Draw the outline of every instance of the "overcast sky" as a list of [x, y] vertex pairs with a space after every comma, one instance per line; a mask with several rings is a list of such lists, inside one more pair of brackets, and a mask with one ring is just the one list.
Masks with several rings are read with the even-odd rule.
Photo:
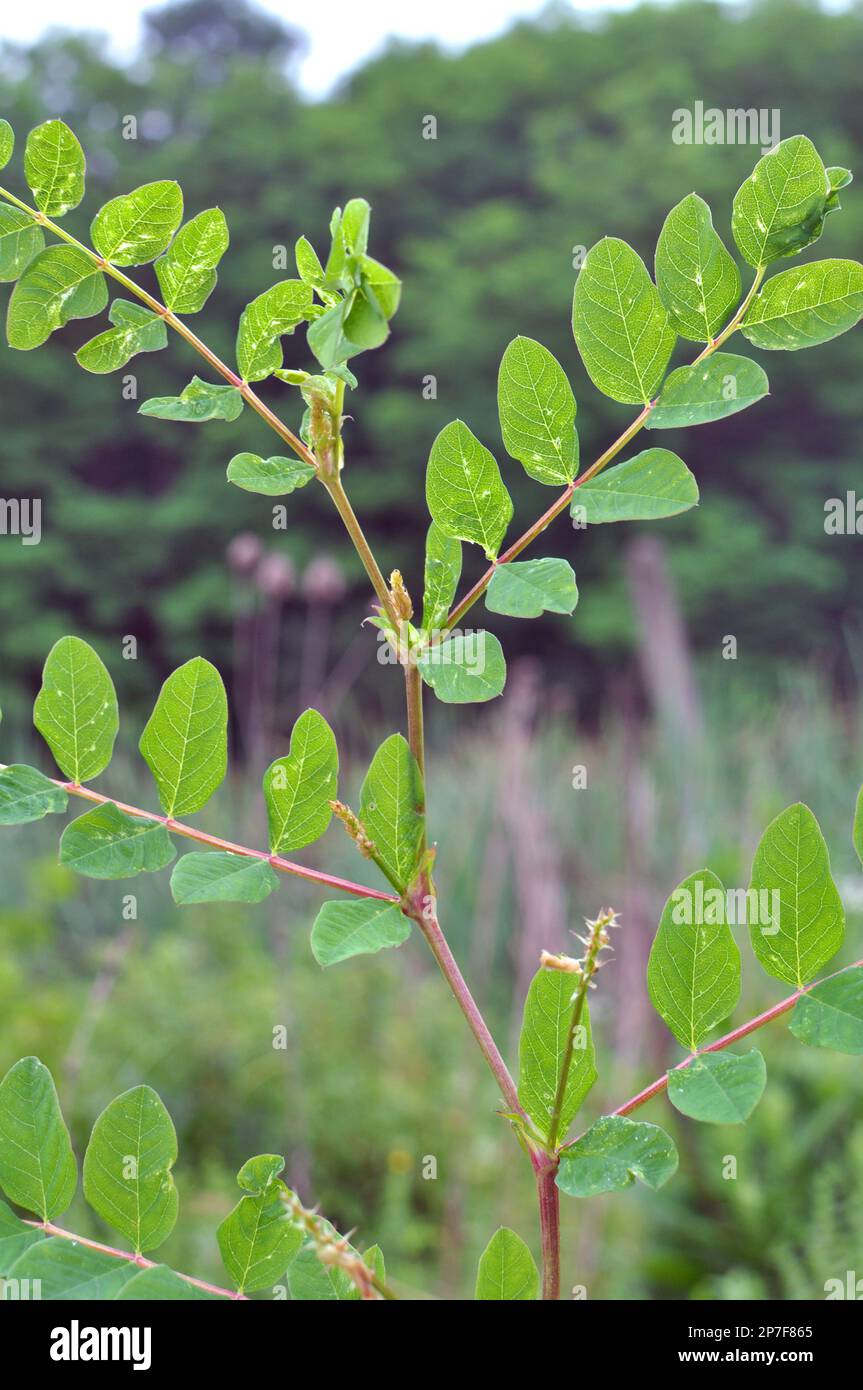
[[[338, 4], [311, 3], [299, 4], [292, 0], [261, 0], [261, 7], [307, 33], [308, 49], [298, 71], [302, 88], [312, 95], [324, 94], [337, 79], [377, 50], [389, 36], [417, 39], [435, 38], [445, 45], [460, 47], [502, 31], [517, 17], [537, 15], [545, 6], [545, 0], [344, 0]], [[152, 0], [88, 0], [80, 7], [70, 6], [69, 0], [32, 0], [25, 4], [6, 0], [0, 31], [3, 38], [13, 41], [31, 41], [53, 26], [98, 30], [109, 35], [113, 52], [124, 56], [134, 51], [139, 34], [141, 12], [154, 7]], [[634, 0], [568, 0], [575, 9], [629, 9]]]

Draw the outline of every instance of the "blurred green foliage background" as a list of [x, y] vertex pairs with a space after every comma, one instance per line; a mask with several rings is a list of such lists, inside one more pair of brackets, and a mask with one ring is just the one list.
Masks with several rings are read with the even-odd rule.
[[[106, 198], [157, 177], [179, 178], [190, 214], [219, 202], [233, 241], [197, 331], [227, 358], [243, 304], [279, 277], [274, 261], [303, 232], [322, 250], [331, 207], [359, 194], [373, 202], [372, 251], [405, 280], [391, 343], [359, 360], [360, 389], [349, 401], [347, 486], [386, 571], [398, 564], [415, 594], [421, 587], [425, 459], [437, 429], [459, 415], [498, 453], [524, 525], [551, 499], [502, 456], [495, 406], [496, 365], [515, 333], [538, 337], [564, 361], [577, 392], [583, 457], [595, 457], [632, 414], [594, 392], [577, 358], [569, 326], [574, 254], [606, 233], [626, 237], [649, 262], [665, 212], [692, 187], [711, 203], [718, 229], [730, 241], [730, 198], [761, 152], [751, 147], [674, 145], [671, 113], [687, 105], [780, 109], [782, 134], [809, 133], [826, 162], [863, 170], [857, 102], [863, 58], [863, 9], [766, 0], [742, 10], [699, 2], [578, 22], [563, 8], [459, 55], [395, 44], [322, 102], [300, 100], [290, 74], [298, 35], [230, 0], [194, 0], [151, 15], [141, 55], [121, 66], [92, 38], [51, 36], [29, 50], [0, 47], [0, 110], [20, 132], [57, 113], [85, 143], [91, 172], [86, 210], [67, 219], [77, 233]], [[645, 997], [643, 966], [663, 900], [683, 875], [707, 862], [730, 884], [746, 884], [752, 848], [768, 819], [791, 800], [806, 799], [822, 820], [849, 909], [849, 960], [860, 953], [860, 875], [849, 845], [850, 812], [860, 776], [858, 538], [824, 535], [824, 503], [857, 483], [863, 338], [858, 331], [812, 353], [761, 355], [773, 395], [750, 412], [670, 440], [699, 476], [701, 508], [660, 526], [671, 611], [681, 605], [690, 675], [666, 705], [639, 627], [632, 527], [550, 532], [546, 550], [573, 560], [582, 597], [573, 619], [495, 622], [512, 667], [502, 708], [433, 712], [430, 802], [444, 924], [513, 1061], [522, 999], [540, 949], [567, 949], [567, 929], [611, 899], [627, 924], [595, 1009], [603, 1060], [589, 1119], [662, 1071], [675, 1056]], [[181, 1223], [163, 1254], [180, 1269], [219, 1278], [214, 1228], [236, 1196], [233, 1174], [252, 1152], [285, 1150], [289, 1181], [364, 1244], [379, 1239], [398, 1289], [452, 1297], [470, 1294], [477, 1254], [503, 1221], [536, 1245], [533, 1182], [497, 1116], [494, 1090], [420, 942], [320, 974], [307, 947], [317, 896], [290, 882], [266, 908], [174, 909], [166, 882], [82, 883], [56, 868], [55, 827], [40, 824], [0, 838], [0, 1069], [32, 1051], [54, 1068], [80, 1151], [97, 1110], [122, 1088], [145, 1079], [162, 1092], [180, 1131]], [[267, 431], [254, 417], [191, 429], [137, 416], [141, 399], [178, 392], [199, 366], [183, 343], [133, 363], [139, 402], [123, 398], [120, 376], [84, 377], [71, 354], [94, 330], [76, 324], [33, 355], [2, 351], [0, 495], [43, 498], [42, 544], [0, 538], [2, 758], [48, 763], [28, 742], [29, 705], [48, 646], [67, 630], [94, 640], [120, 687], [126, 754], [109, 773], [111, 793], [144, 805], [152, 800], [131, 750], [162, 676], [197, 651], [224, 670], [234, 706], [235, 771], [204, 817], [207, 828], [241, 842], [263, 838], [259, 778], [299, 709], [314, 699], [335, 723], [352, 793], [375, 739], [403, 722], [398, 674], [377, 664], [364, 584], [325, 497], [310, 490], [289, 499], [289, 531], [273, 532], [267, 503], [227, 487], [223, 469], [238, 449], [268, 451]], [[676, 1133], [682, 1171], [662, 1195], [564, 1203], [564, 1279], [595, 1297], [822, 1297], [824, 1281], [861, 1265], [862, 1079], [854, 1060], [806, 1052], [777, 1025], [761, 1038], [772, 1082], [745, 1132], [683, 1125], [663, 1101], [644, 1113]], [[861, 255], [863, 193], [855, 183], [809, 258]], [[309, 859], [359, 878], [364, 872], [334, 828]], [[749, 960], [741, 1019], [781, 996]], [[296, 426], [301, 411], [289, 388], [271, 382], [261, 393]], [[289, 365], [309, 366], [301, 336], [287, 340]], [[724, 1155], [738, 1156], [738, 1181], [721, 1180]], [[738, 637], [738, 661], [720, 659], [725, 634]], [[137, 637], [137, 661], [121, 660], [122, 636]], [[82, 1203], [67, 1223], [97, 1232]], [[128, 888], [137, 894], [137, 920], [123, 916]], [[585, 766], [588, 789], [573, 791], [573, 768]], [[422, 1178], [424, 1157], [437, 1158], [437, 1179]]]

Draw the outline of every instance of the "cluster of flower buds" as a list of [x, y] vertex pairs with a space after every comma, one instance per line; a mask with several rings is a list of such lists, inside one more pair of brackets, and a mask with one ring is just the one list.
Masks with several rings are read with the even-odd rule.
[[313, 1244], [318, 1260], [325, 1266], [339, 1268], [352, 1279], [363, 1299], [373, 1301], [383, 1297], [376, 1286], [374, 1273], [349, 1243], [349, 1235], [341, 1236], [313, 1209], [306, 1208], [294, 1193], [285, 1187], [281, 1197], [288, 1208], [295, 1223], [302, 1228]]
[[335, 816], [341, 821], [350, 837], [355, 843], [365, 858], [373, 859], [376, 851], [375, 845], [368, 835], [362, 823], [349, 806], [338, 800], [331, 800], [329, 804]]
[[621, 926], [618, 915], [612, 908], [601, 910], [596, 919], [585, 919], [586, 936], [573, 933], [585, 948], [584, 956], [579, 960], [564, 954], [553, 954], [543, 950], [540, 957], [540, 966], [576, 975], [587, 987], [596, 988], [596, 983], [593, 977], [604, 963], [599, 958], [601, 951], [613, 949], [608, 930]]

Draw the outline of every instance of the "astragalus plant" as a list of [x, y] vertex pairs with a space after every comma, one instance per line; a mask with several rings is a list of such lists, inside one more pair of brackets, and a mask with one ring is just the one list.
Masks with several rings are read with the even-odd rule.
[[[573, 1123], [597, 1076], [588, 1000], [619, 923], [611, 908], [591, 915], [578, 958], [543, 952], [525, 1002], [516, 1082], [446, 942], [436, 893], [434, 832], [425, 811], [424, 691], [449, 704], [490, 701], [505, 689], [505, 655], [492, 631], [463, 628], [472, 609], [522, 618], [574, 612], [579, 594], [566, 558], [528, 555], [558, 515], [573, 513], [576, 549], [593, 526], [670, 517], [698, 503], [697, 480], [680, 456], [664, 447], [629, 450], [636, 434], [708, 423], [744, 410], [769, 391], [761, 365], [726, 348], [741, 337], [757, 350], [797, 350], [821, 344], [852, 327], [863, 314], [863, 265], [832, 258], [767, 272], [817, 241], [851, 174], [825, 165], [807, 137], [793, 136], [762, 158], [733, 201], [732, 229], [749, 284], [713, 227], [710, 208], [693, 192], [672, 209], [658, 236], [655, 281], [630, 245], [608, 236], [589, 251], [576, 277], [572, 314], [575, 344], [597, 389], [638, 411], [618, 438], [582, 468], [573, 392], [562, 366], [539, 342], [519, 336], [504, 350], [497, 386], [504, 449], [553, 500], [516, 540], [505, 542], [514, 509], [496, 458], [463, 421], [450, 422], [431, 444], [425, 483], [429, 514], [421, 617], [400, 572], [384, 578], [344, 488], [346, 392], [355, 392], [354, 359], [386, 342], [402, 289], [395, 274], [368, 253], [370, 206], [355, 198], [333, 214], [323, 260], [304, 236], [296, 242], [297, 275], [263, 289], [245, 308], [238, 326], [235, 367], [222, 361], [187, 324], [214, 290], [229, 231], [218, 207], [197, 211], [185, 224], [182, 190], [166, 179], [109, 201], [93, 218], [89, 246], [66, 231], [61, 220], [84, 197], [85, 157], [75, 135], [58, 119], [31, 131], [23, 155], [29, 198], [0, 188], [0, 276], [13, 284], [6, 323], [10, 347], [29, 352], [69, 322], [108, 313], [109, 324], [77, 349], [77, 363], [88, 372], [119, 371], [136, 355], [164, 349], [171, 329], [200, 354], [203, 370], [171, 397], [146, 400], [143, 414], [196, 425], [257, 413], [277, 437], [272, 457], [243, 452], [227, 461], [227, 482], [278, 502], [314, 482], [330, 496], [377, 599], [374, 620], [406, 691], [406, 736], [394, 731], [373, 755], [355, 808], [339, 800], [337, 739], [321, 714], [310, 708], [295, 722], [288, 750], [262, 774], [270, 843], [259, 849], [222, 841], [194, 822], [226, 775], [228, 706], [221, 675], [204, 656], [193, 656], [166, 680], [139, 741], [162, 811], [143, 810], [91, 785], [107, 772], [119, 724], [112, 677], [96, 652], [77, 636], [62, 637], [49, 653], [33, 717], [62, 775], [13, 764], [0, 771], [0, 822], [14, 824], [65, 811], [70, 797], [91, 804], [61, 835], [60, 861], [91, 878], [120, 879], [170, 866], [175, 903], [262, 902], [287, 875], [318, 883], [330, 893], [312, 928], [311, 950], [323, 968], [421, 936], [431, 950], [492, 1074], [502, 1116], [536, 1174], [542, 1272], [522, 1237], [503, 1227], [493, 1235], [479, 1265], [475, 1295], [490, 1300], [560, 1297], [559, 1197], [589, 1198], [640, 1182], [657, 1189], [673, 1175], [679, 1159], [669, 1135], [629, 1114], [662, 1091], [680, 1112], [702, 1122], [743, 1123], [764, 1090], [765, 1064], [759, 1051], [731, 1052], [728, 1046], [788, 1011], [793, 1033], [810, 1045], [863, 1053], [863, 969], [860, 962], [813, 984], [843, 943], [844, 915], [817, 820], [806, 806], [792, 805], [768, 827], [755, 855], [750, 889], [730, 892], [705, 868], [671, 893], [651, 952], [647, 982], [652, 1001], [685, 1052], [677, 1066], [578, 1135]], [[143, 1084], [119, 1096], [97, 1120], [83, 1162], [84, 1196], [129, 1247], [126, 1252], [73, 1236], [55, 1224], [76, 1191], [77, 1167], [51, 1077], [35, 1058], [14, 1064], [0, 1087], [0, 1186], [29, 1219], [3, 1208], [0, 1253], [14, 1286], [40, 1278], [43, 1295], [139, 1298], [224, 1296], [144, 1258], [169, 1235], [177, 1215], [174, 1126], [157, 1095]], [[263, 1154], [241, 1168], [239, 1203], [218, 1228], [219, 1245], [238, 1297], [264, 1289], [298, 1298], [391, 1297], [380, 1250], [359, 1252], [283, 1183], [281, 1158]], [[793, 991], [765, 1013], [710, 1041], [739, 1002], [741, 956], [731, 926], [744, 921], [758, 962]], [[325, 834], [333, 816], [381, 876], [376, 889], [307, 867], [291, 858]], [[479, 547], [489, 564], [458, 598], [463, 543]], [[280, 414], [258, 396], [256, 384], [274, 379], [285, 386]], [[667, 371], [679, 337], [696, 345], [691, 364]], [[303, 325], [307, 342], [285, 367], [283, 341]], [[2, 165], [13, 155], [13, 131], [2, 123]], [[146, 289], [125, 268], [154, 264]], [[176, 860], [178, 840], [196, 847]]]

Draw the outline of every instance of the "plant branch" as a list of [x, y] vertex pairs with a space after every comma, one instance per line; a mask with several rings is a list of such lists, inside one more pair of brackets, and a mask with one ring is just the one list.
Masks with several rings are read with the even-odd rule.
[[[645, 405], [639, 414], [606, 450], [575, 480], [571, 483], [532, 526], [520, 537], [491, 565], [450, 613], [444, 625], [444, 631], [454, 628], [484, 593], [492, 579], [496, 568], [513, 560], [527, 548], [568, 506], [575, 490], [598, 474], [644, 427], [658, 401], [658, 397]], [[757, 270], [751, 287], [730, 321], [715, 339], [708, 343], [690, 365], [694, 366], [712, 355], [738, 328], [763, 279], [766, 267]]]
[[[397, 903], [401, 900], [396, 895], [382, 892], [348, 880], [300, 865], [275, 854], [239, 845], [168, 817], [132, 806], [78, 784], [55, 779], [48, 779], [69, 794], [97, 804], [112, 804], [129, 816], [161, 823], [172, 833], [205, 845], [210, 848], [266, 862], [279, 872], [299, 877], [324, 887], [356, 896]], [[0, 771], [7, 771], [7, 765], [0, 764]]]
[[[98, 1252], [133, 1263], [143, 1269], [157, 1267], [158, 1262], [149, 1259], [142, 1255], [138, 1255], [76, 1234], [48, 1222], [25, 1220], [24, 1224], [44, 1232], [49, 1236], [63, 1238]], [[172, 1271], [187, 1283], [204, 1291], [236, 1301], [241, 1300], [247, 1301], [247, 1295], [215, 1285], [178, 1271]]]
[[175, 314], [123, 272], [57, 224], [4, 188], [0, 187], [0, 196], [26, 213], [39, 225], [88, 257], [93, 264], [135, 296], [161, 318], [204, 358], [213, 369], [240, 392], [244, 400], [259, 416], [294, 452], [299, 458], [313, 467], [332, 498], [353, 542], [375, 591], [385, 610], [392, 616], [387, 588], [338, 477], [331, 479], [323, 477], [318, 459], [303, 441], [262, 401], [249, 383], [245, 382]]
[[[685, 1058], [671, 1070], [682, 1070], [703, 1054], [721, 1051], [791, 1010], [799, 1000], [816, 986], [856, 968], [863, 966], [862, 958], [818, 981], [814, 981], [728, 1033], [715, 1042], [704, 1047]], [[668, 1077], [667, 1072], [610, 1113], [616, 1116], [626, 1116], [667, 1089]], [[574, 1139], [562, 1147], [571, 1147], [578, 1139]]]
[[542, 1301], [557, 1301], [560, 1296], [560, 1250], [559, 1191], [555, 1181], [557, 1162], [547, 1162], [540, 1168], [536, 1168], [536, 1177], [540, 1219], [542, 1274]]

